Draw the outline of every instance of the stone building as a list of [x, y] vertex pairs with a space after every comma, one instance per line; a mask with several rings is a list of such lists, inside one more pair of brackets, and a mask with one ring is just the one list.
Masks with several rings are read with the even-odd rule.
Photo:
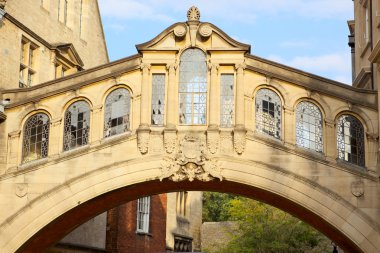
[[[0, 2], [0, 92], [5, 89], [10, 90], [16, 95], [22, 89], [28, 88], [33, 89], [39, 85], [50, 82], [56, 79], [63, 80], [70, 79], [70, 75], [108, 63], [107, 50], [97, 1], [87, 0], [42, 0], [38, 1], [28, 0], [23, 1], [9, 0]], [[200, 206], [201, 197], [200, 192], [182, 192], [157, 195], [130, 202], [93, 218], [65, 237], [49, 251], [54, 252], [85, 252], [89, 251], [110, 252], [149, 252], [153, 249], [157, 252], [185, 249], [189, 252], [191, 248], [199, 249], [199, 228], [201, 221]], [[3, 100], [0, 104], [0, 120], [5, 120], [4, 107], [9, 101]], [[4, 147], [1, 147], [0, 162], [3, 165], [6, 160]], [[137, 227], [139, 209], [140, 211], [142, 227]], [[33, 160], [44, 154], [35, 154], [26, 159]], [[63, 146], [65, 150], [72, 150], [71, 143]], [[81, 144], [88, 143], [87, 139], [83, 138]], [[145, 200], [142, 206], [138, 206], [139, 202]], [[86, 135], [83, 127], [80, 134]], [[25, 16], [25, 9], [29, 11]], [[196, 221], [191, 224], [190, 219]], [[56, 107], [63, 106], [57, 103]], [[40, 94], [45, 92], [42, 88]], [[0, 135], [4, 134], [3, 128]], [[7, 138], [1, 138], [2, 142]]]
[[[200, 12], [195, 6], [188, 10], [187, 21], [173, 24], [151, 40], [137, 46], [138, 54], [30, 87], [1, 89], [1, 99], [6, 105], [1, 115], [0, 134], [0, 247], [4, 253], [42, 251], [83, 222], [128, 201], [166, 192], [181, 192], [167, 196], [167, 213], [166, 238], [168, 248], [183, 247], [193, 239], [192, 246], [197, 245], [197, 224], [190, 225], [201, 217], [196, 206], [189, 212], [180, 207], [185, 193], [194, 190], [220, 191], [243, 195], [271, 204], [300, 218], [320, 230], [347, 252], [380, 252], [380, 236], [379, 133], [379, 121], [377, 77], [366, 72], [378, 63], [360, 54], [362, 61], [353, 56], [356, 68], [355, 87], [350, 86], [251, 55], [251, 46], [234, 40], [215, 25], [200, 21]], [[20, 70], [33, 73], [35, 65], [21, 64], [19, 54], [14, 85], [19, 86]], [[364, 6], [372, 6], [372, 1], [355, 1], [356, 11]], [[355, 34], [355, 41], [360, 39], [356, 26], [361, 22], [359, 17], [351, 29]], [[8, 13], [1, 18], [7, 24]], [[375, 46], [371, 54], [377, 60]], [[79, 46], [73, 44], [79, 56]], [[23, 45], [21, 35], [18, 45]], [[355, 42], [355, 54], [359, 51]]]

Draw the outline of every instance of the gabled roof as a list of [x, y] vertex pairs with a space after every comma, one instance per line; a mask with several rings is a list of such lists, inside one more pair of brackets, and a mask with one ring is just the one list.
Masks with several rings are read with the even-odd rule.
[[[162, 50], [178, 50], [179, 48], [175, 45], [175, 41], [179, 41], [184, 39], [188, 36], [192, 37], [192, 40], [200, 39], [205, 41], [211, 38], [213, 40], [219, 39], [218, 40], [222, 46], [215, 47], [217, 48], [212, 47], [207, 50], [213, 50], [244, 51], [247, 53], [250, 53], [251, 46], [237, 41], [233, 39], [220, 29], [216, 26], [210, 23], [206, 22], [192, 21], [182, 22], [176, 23], [167, 28], [153, 39], [147, 42], [141, 44], [135, 45], [139, 53], [143, 51]], [[172, 43], [166, 42], [164, 40], [172, 40]]]
[[65, 58], [78, 67], [81, 68], [84, 66], [83, 62], [81, 59], [74, 46], [72, 43], [59, 43], [57, 44], [53, 44], [52, 46], [52, 50], [56, 51], [57, 55], [59, 55]]

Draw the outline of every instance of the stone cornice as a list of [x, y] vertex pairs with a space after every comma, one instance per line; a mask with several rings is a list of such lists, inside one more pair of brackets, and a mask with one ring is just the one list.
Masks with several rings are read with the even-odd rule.
[[332, 80], [309, 73], [265, 59], [252, 55], [246, 55], [246, 62], [247, 66], [246, 70], [248, 70], [262, 74], [280, 80], [291, 83], [328, 96], [338, 98], [347, 101], [351, 101], [351, 103], [364, 106], [372, 109], [377, 110], [377, 93], [376, 91], [360, 89]]
[[[116, 77], [124, 73], [140, 69], [140, 55], [133, 55], [133, 56], [102, 65], [94, 68], [83, 71], [61, 78], [27, 88], [21, 89], [2, 90], [3, 97], [10, 98], [11, 103], [5, 107], [8, 108], [12, 108], [32, 102], [37, 99], [40, 100], [47, 97], [66, 92], [67, 91], [79, 89], [81, 87], [94, 83]], [[41, 88], [45, 91], [41, 95]]]

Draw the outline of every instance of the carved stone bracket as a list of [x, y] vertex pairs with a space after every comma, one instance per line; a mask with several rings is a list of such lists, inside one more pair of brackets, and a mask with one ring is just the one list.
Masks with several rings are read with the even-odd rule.
[[217, 129], [208, 129], [207, 132], [207, 145], [208, 151], [212, 154], [213, 154], [217, 153], [219, 146], [219, 130]]
[[164, 146], [165, 150], [168, 154], [172, 154], [175, 150], [177, 141], [177, 136], [176, 129], [165, 129], [164, 132]]
[[221, 174], [221, 170], [218, 165], [217, 161], [209, 156], [204, 142], [198, 136], [191, 134], [187, 135], [181, 140], [178, 151], [173, 157], [167, 157], [163, 160], [161, 169], [162, 171], [160, 178], [161, 181], [166, 178], [175, 182], [187, 180], [192, 181], [197, 180], [207, 182], [215, 179], [224, 180]]
[[149, 126], [140, 126], [138, 130], [137, 128], [137, 144], [139, 149], [142, 154], [146, 154], [148, 152], [149, 144], [150, 130]]
[[233, 138], [234, 142], [234, 148], [235, 150], [239, 155], [243, 153], [245, 149], [246, 143], [246, 129], [244, 128], [235, 128], [234, 130], [234, 134]]

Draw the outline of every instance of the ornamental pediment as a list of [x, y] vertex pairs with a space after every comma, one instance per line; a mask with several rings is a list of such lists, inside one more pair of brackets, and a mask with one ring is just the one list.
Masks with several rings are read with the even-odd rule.
[[63, 61], [71, 67], [78, 66], [83, 67], [84, 64], [83, 63], [79, 55], [75, 49], [75, 48], [72, 43], [69, 43], [65, 44], [59, 44], [53, 45], [56, 53], [57, 60], [59, 60]]
[[188, 10], [188, 21], [184, 22], [176, 23], [166, 29], [153, 39], [143, 44], [136, 45], [137, 49], [140, 53], [144, 51], [165, 51], [172, 50], [176, 51], [182, 48], [195, 47], [200, 47], [208, 50], [231, 51], [242, 51], [250, 53], [250, 45], [241, 43], [233, 39], [216, 26], [207, 22], [199, 22], [200, 14], [198, 9], [193, 6]]

